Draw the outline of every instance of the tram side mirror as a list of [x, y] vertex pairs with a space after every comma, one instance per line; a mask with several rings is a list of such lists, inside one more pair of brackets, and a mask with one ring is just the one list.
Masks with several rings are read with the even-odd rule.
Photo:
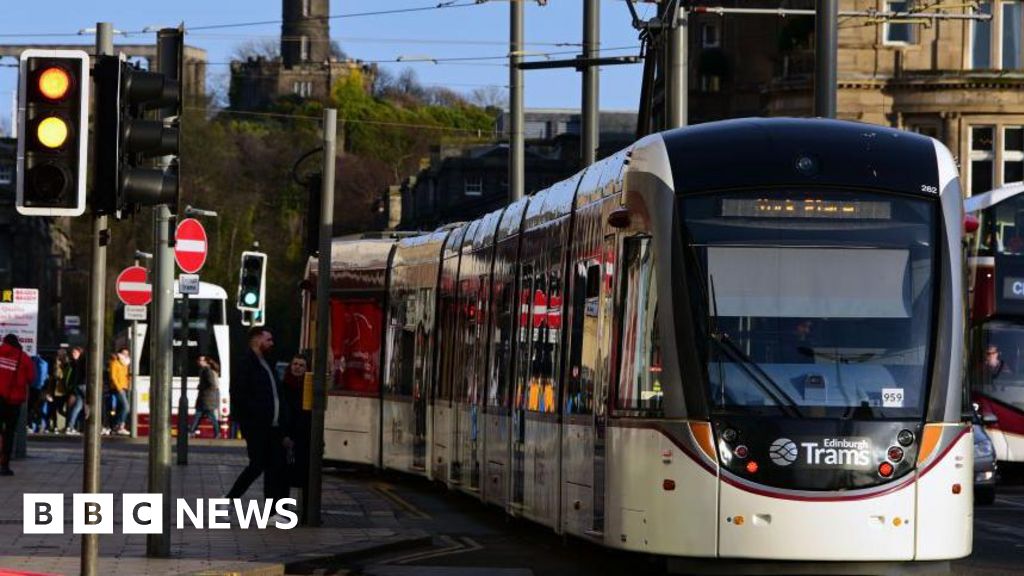
[[972, 234], [978, 230], [980, 223], [977, 217], [973, 215], [969, 214], [964, 216], [963, 224], [964, 234]]

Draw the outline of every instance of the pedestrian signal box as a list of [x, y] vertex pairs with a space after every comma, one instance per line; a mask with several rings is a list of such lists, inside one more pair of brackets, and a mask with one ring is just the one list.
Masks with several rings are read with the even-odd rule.
[[27, 49], [20, 56], [17, 118], [18, 128], [16, 208], [20, 214], [31, 216], [79, 216], [85, 212], [89, 113], [89, 55], [82, 50], [61, 50]]

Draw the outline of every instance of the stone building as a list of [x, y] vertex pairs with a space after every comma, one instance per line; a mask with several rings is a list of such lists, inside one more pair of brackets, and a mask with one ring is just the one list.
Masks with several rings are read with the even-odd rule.
[[375, 67], [353, 60], [339, 57], [332, 48], [329, 29], [329, 0], [282, 0], [283, 20], [279, 56], [273, 58], [257, 57], [231, 62], [230, 106], [237, 110], [264, 110], [280, 98], [286, 96], [325, 101], [329, 98], [331, 88], [336, 80], [346, 77], [356, 70], [361, 71], [369, 88], [376, 73]]
[[25, 217], [18, 214], [15, 209], [17, 140], [10, 138], [0, 138], [0, 288], [38, 288], [40, 297], [39, 309], [38, 340], [40, 349], [52, 352], [63, 340], [63, 314], [75, 314], [82, 311], [65, 310], [63, 287], [71, 253], [68, 218]]
[[[965, 193], [978, 193], [1006, 183], [1024, 180], [1024, 8], [1017, 0], [982, 0], [977, 3], [980, 12], [992, 15], [991, 21], [913, 19], [901, 21], [841, 16], [839, 26], [837, 109], [840, 118], [891, 126], [928, 134], [944, 142], [959, 160]], [[779, 116], [808, 116], [813, 112], [814, 18], [805, 16], [691, 14], [690, 21], [690, 121], [694, 123], [716, 119], [756, 115]], [[925, 2], [910, 0], [839, 0], [840, 11], [903, 11], [909, 9], [965, 13], [967, 3]], [[714, 4], [727, 7], [814, 8], [814, 0], [723, 0]]]
[[[436, 147], [417, 175], [408, 179], [398, 187], [390, 187], [385, 205], [389, 212], [389, 223], [397, 221], [400, 229], [430, 229], [449, 222], [471, 220], [508, 204], [508, 147], [507, 142], [509, 121], [507, 111], [496, 118], [494, 126], [495, 143], [470, 146]], [[580, 169], [580, 114], [578, 110], [549, 109], [530, 109], [524, 113], [525, 147], [525, 193], [532, 194], [570, 176]], [[637, 118], [636, 112], [601, 112], [599, 120], [600, 132], [598, 159], [624, 148], [634, 140]], [[392, 213], [399, 204], [395, 195], [400, 195], [400, 216]]]

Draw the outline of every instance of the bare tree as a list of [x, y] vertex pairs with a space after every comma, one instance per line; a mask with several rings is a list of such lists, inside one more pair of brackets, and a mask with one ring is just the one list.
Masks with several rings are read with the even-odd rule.
[[232, 58], [236, 60], [244, 61], [252, 58], [277, 59], [280, 55], [280, 46], [277, 40], [269, 38], [261, 38], [247, 41], [236, 47], [233, 53]]
[[505, 87], [494, 85], [490, 85], [472, 90], [469, 95], [469, 102], [486, 109], [503, 109], [508, 107], [508, 96]]

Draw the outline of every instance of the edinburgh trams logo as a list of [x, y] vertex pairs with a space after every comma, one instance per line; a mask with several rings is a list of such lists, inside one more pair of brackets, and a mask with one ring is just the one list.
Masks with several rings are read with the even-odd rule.
[[798, 457], [798, 449], [795, 442], [787, 438], [779, 438], [771, 444], [769, 452], [770, 458], [773, 463], [779, 466], [787, 466], [795, 462]]

